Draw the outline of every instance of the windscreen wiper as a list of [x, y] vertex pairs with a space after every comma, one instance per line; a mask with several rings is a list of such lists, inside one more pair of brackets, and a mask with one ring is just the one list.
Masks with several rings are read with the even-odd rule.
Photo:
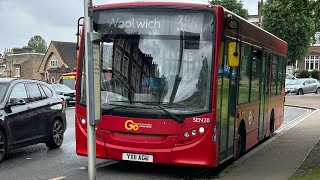
[[106, 111], [103, 111], [107, 114], [110, 113], [115, 109], [120, 108], [124, 108], [124, 109], [132, 106], [123, 105], [113, 104], [105, 103], [102, 105], [110, 105], [115, 107], [107, 108], [102, 109]]
[[[153, 104], [157, 103], [156, 106], [157, 107], [164, 112], [173, 119], [179, 123], [183, 123], [184, 121], [185, 120], [178, 117], [174, 114], [169, 111], [164, 107], [159, 104], [159, 102], [154, 102], [138, 101], [109, 101], [112, 102], [122, 102], [137, 103], [143, 103], [141, 104], [153, 103]], [[130, 105], [129, 107], [131, 107]]]
[[178, 117], [174, 114], [169, 111], [165, 108], [160, 105], [158, 105], [156, 106], [168, 115], [179, 123], [183, 123], [184, 121], [184, 120]]

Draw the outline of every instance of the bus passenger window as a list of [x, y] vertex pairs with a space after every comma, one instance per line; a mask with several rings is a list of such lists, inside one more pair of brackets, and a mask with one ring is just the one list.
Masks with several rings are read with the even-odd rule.
[[272, 61], [272, 76], [271, 85], [272, 83], [271, 88], [271, 97], [277, 96], [277, 92], [278, 78], [278, 67], [277, 69], [278, 61], [278, 56], [275, 56], [274, 54]]
[[239, 95], [238, 100], [239, 104], [249, 102], [249, 97], [250, 79], [250, 63], [249, 58], [251, 58], [251, 51], [252, 47], [251, 46], [247, 44], [243, 44], [243, 46], [241, 49], [240, 69], [239, 86]]
[[254, 49], [253, 52], [253, 56], [251, 60], [251, 68], [250, 68], [252, 73], [251, 74], [251, 86], [250, 97], [250, 102], [259, 100], [259, 92], [260, 74], [261, 69], [260, 67], [262, 52], [259, 50]]

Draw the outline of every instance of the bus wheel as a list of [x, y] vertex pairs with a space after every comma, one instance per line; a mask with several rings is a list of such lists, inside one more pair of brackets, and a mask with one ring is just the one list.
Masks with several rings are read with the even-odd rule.
[[270, 121], [270, 136], [271, 138], [274, 134], [274, 111], [271, 112]]
[[244, 127], [245, 126], [240, 126], [238, 133], [237, 149], [235, 158], [238, 159], [243, 155], [245, 151], [246, 139], [246, 131]]

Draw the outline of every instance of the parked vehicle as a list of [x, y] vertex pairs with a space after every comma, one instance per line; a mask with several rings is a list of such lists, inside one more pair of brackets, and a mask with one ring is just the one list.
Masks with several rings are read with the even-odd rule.
[[63, 84], [51, 84], [51, 86], [53, 89], [65, 102], [66, 107], [70, 105], [74, 105], [75, 103], [75, 90], [73, 90], [69, 87]]
[[301, 78], [290, 81], [286, 84], [285, 89], [286, 94], [293, 93], [298, 95], [302, 95], [308, 93], [315, 93], [319, 94], [320, 92], [320, 85], [318, 81], [316, 79], [312, 78]]
[[293, 80], [297, 79], [294, 75], [287, 73], [286, 74], [285, 84], [286, 84]]
[[63, 102], [49, 85], [41, 81], [25, 79], [1, 78], [0, 81], [0, 162], [4, 158], [7, 152], [19, 148], [38, 143], [45, 143], [48, 148], [52, 149], [59, 148], [63, 142], [64, 133], [66, 129], [66, 120]]

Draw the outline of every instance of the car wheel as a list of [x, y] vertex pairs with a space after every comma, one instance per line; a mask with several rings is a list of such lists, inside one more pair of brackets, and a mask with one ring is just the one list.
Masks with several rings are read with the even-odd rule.
[[297, 93], [297, 95], [303, 95], [303, 90], [301, 89], [299, 89]]
[[320, 88], [317, 88], [315, 92], [315, 94], [320, 94]]
[[50, 138], [48, 142], [46, 142], [46, 146], [50, 149], [54, 149], [58, 148], [62, 145], [64, 137], [63, 130], [64, 128], [62, 122], [59, 120], [54, 120], [51, 127], [49, 137]]
[[7, 147], [6, 138], [3, 132], [0, 130], [0, 162], [3, 160], [6, 154]]

